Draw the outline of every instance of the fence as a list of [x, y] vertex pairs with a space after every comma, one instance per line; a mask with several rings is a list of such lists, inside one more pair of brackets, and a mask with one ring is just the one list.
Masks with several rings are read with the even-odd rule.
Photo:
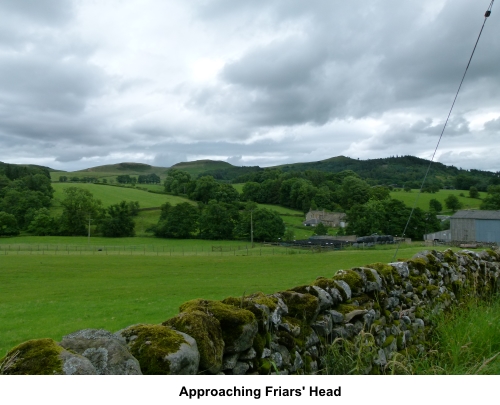
[[306, 250], [289, 247], [267, 245], [257, 245], [253, 249], [249, 245], [239, 246], [178, 247], [147, 245], [113, 246], [52, 244], [0, 244], [0, 256], [5, 255], [51, 255], [55, 256], [60, 255], [105, 255], [124, 255], [135, 256], [139, 255], [150, 256], [261, 256], [320, 253], [325, 250], [315, 249]]

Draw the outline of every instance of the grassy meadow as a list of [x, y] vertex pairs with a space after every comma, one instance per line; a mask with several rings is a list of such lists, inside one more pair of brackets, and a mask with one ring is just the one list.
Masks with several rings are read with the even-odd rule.
[[95, 198], [101, 200], [105, 208], [106, 207], [124, 200], [129, 201], [139, 201], [141, 208], [146, 208], [159, 207], [167, 201], [174, 205], [183, 202], [188, 202], [195, 204], [193, 201], [182, 197], [164, 194], [151, 193], [137, 188], [99, 185], [88, 183], [53, 183], [52, 185], [55, 191], [54, 196], [54, 208], [60, 207], [60, 201], [65, 198], [64, 190], [71, 187], [77, 187], [87, 190], [93, 194]]
[[[53, 205], [51, 208], [53, 215], [60, 215], [62, 212], [62, 207], [60, 203], [65, 197], [64, 190], [69, 187], [78, 187], [89, 191], [98, 199], [102, 201], [104, 207], [124, 201], [139, 201], [141, 208], [159, 208], [156, 210], [140, 211], [138, 216], [134, 218], [136, 225], [136, 235], [141, 236], [151, 235], [146, 230], [157, 223], [160, 215], [159, 207], [167, 201], [173, 205], [185, 202], [193, 204], [197, 203], [184, 197], [165, 194], [160, 194], [148, 192], [148, 190], [157, 191], [163, 191], [163, 186], [159, 185], [139, 185], [136, 187], [124, 187], [94, 184], [90, 183], [53, 183], [52, 185], [55, 191]], [[312, 235], [313, 229], [301, 226], [306, 216], [300, 211], [291, 209], [277, 205], [259, 204], [260, 207], [276, 211], [281, 215], [285, 223], [285, 226], [293, 228], [297, 239], [305, 239]]]
[[[319, 276], [331, 277], [339, 269], [363, 265], [374, 262], [391, 262], [395, 249], [380, 249], [359, 251], [347, 250], [320, 254], [258, 245], [253, 249], [229, 250], [238, 248], [237, 242], [185, 241], [161, 240], [153, 238], [131, 238], [116, 240], [105, 238], [91, 238], [91, 246], [109, 247], [102, 251], [86, 250], [86, 238], [38, 237], [20, 237], [0, 240], [0, 357], [17, 344], [29, 339], [47, 337], [58, 340], [64, 335], [83, 328], [102, 328], [112, 331], [137, 323], [159, 323], [176, 314], [180, 304], [193, 298], [222, 299], [228, 296], [240, 296], [259, 291], [270, 293], [311, 282]], [[422, 250], [421, 246], [404, 246], [399, 251], [398, 258], [408, 258]], [[225, 251], [211, 252], [214, 244], [226, 247]], [[49, 250], [35, 250], [44, 244]], [[168, 247], [162, 250], [160, 243]], [[169, 249], [173, 249], [174, 254], [170, 255]]]
[[[400, 191], [392, 191], [390, 194], [391, 198], [403, 201], [407, 206], [411, 207], [415, 204], [415, 200], [417, 200], [416, 207], [420, 208], [425, 211], [429, 211], [429, 203], [431, 199], [436, 199], [442, 204], [443, 208], [442, 214], [452, 214], [452, 211], [446, 209], [445, 200], [449, 195], [455, 195], [463, 205], [463, 209], [479, 209], [483, 197], [487, 194], [483, 192], [479, 192], [479, 198], [472, 198], [468, 197], [468, 191], [458, 190], [441, 190], [436, 193], [424, 193], [418, 194], [418, 190], [414, 189], [410, 192]], [[460, 196], [461, 193], [465, 196]]]

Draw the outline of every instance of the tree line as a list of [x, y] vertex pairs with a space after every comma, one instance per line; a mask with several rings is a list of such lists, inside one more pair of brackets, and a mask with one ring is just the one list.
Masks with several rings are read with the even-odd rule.
[[51, 185], [50, 175], [47, 169], [35, 167], [26, 167], [17, 165], [1, 164], [0, 167], [0, 236], [11, 236], [19, 234], [20, 230], [27, 229], [39, 212], [47, 211], [51, 204], [54, 191]]
[[[347, 234], [370, 235], [374, 233], [397, 235], [401, 236], [411, 210], [403, 202], [390, 198], [390, 187], [380, 186], [371, 186], [350, 169], [339, 173], [328, 173], [312, 170], [303, 173], [285, 172], [274, 169], [267, 169], [252, 175], [253, 180], [243, 184], [241, 197], [231, 184], [218, 183], [212, 176], [203, 176], [193, 180], [187, 172], [172, 169], [167, 172], [167, 178], [164, 183], [166, 193], [183, 194], [192, 199], [205, 203], [212, 201], [220, 207], [224, 204], [231, 204], [238, 201], [268, 204], [276, 204], [305, 212], [311, 209], [321, 209], [347, 213]], [[422, 240], [423, 234], [441, 230], [441, 224], [436, 216], [439, 211], [431, 207], [427, 212], [418, 208], [414, 210], [412, 218], [405, 236]], [[231, 214], [228, 210], [224, 216], [231, 219]], [[204, 233], [200, 227], [200, 234]]]
[[258, 208], [255, 203], [244, 204], [219, 202], [211, 199], [207, 204], [200, 203], [196, 206], [187, 202], [173, 206], [167, 203], [162, 206], [160, 218], [157, 225], [151, 229], [156, 237], [173, 238], [189, 238], [198, 237], [202, 239], [214, 240], [251, 239], [251, 234], [253, 229], [253, 240], [258, 241], [277, 241], [285, 234], [285, 225], [280, 215], [274, 211], [263, 208]]
[[15, 165], [0, 165], [0, 236], [16, 236], [22, 231], [41, 236], [52, 235], [63, 235], [74, 236], [87, 234], [89, 222], [97, 226], [98, 232], [104, 236], [134, 236], [134, 224], [132, 217], [139, 213], [139, 203], [123, 201], [106, 208], [88, 191], [77, 187], [70, 187], [64, 190], [65, 197], [61, 202], [63, 210], [59, 217], [52, 216], [49, 209], [52, 204], [54, 191], [51, 184], [49, 171], [34, 167], [26, 167]]
[[[372, 185], [383, 185], [404, 188], [415, 189], [420, 188], [421, 182], [428, 168], [429, 161], [412, 156], [398, 156], [379, 159], [362, 160], [340, 156], [330, 159], [314, 162], [290, 164], [268, 169], [257, 167], [234, 167], [205, 171], [199, 176], [211, 175], [218, 180], [236, 183], [244, 183], [252, 181], [261, 182], [257, 179], [267, 170], [276, 170], [282, 173], [303, 173], [310, 171], [317, 171], [327, 173], [339, 173], [343, 171], [351, 171]], [[486, 191], [490, 185], [500, 185], [500, 172], [492, 172], [472, 169], [466, 170], [452, 166], [448, 166], [435, 161], [425, 183], [425, 192], [436, 192], [443, 189], [469, 190], [473, 185], [480, 191]]]

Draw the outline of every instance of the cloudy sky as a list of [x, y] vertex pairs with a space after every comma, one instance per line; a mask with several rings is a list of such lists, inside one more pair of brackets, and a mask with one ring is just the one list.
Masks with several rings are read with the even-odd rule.
[[[34, 163], [70, 171], [109, 163], [139, 162], [162, 166], [199, 159], [225, 160], [233, 164], [269, 166], [285, 163], [315, 161], [339, 155], [367, 159], [408, 154], [430, 159], [491, 0], [363, 0], [356, 2], [333, 0], [1, 0], [0, 13], [0, 161], [12, 163]], [[437, 155], [439, 162], [469, 168], [500, 171], [500, 4], [488, 20]]]

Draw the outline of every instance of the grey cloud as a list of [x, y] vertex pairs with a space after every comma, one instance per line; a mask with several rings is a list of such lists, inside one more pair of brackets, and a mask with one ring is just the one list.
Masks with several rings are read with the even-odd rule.
[[[0, 3], [0, 15], [6, 16], [0, 32], [0, 147], [13, 157], [51, 156], [65, 166], [104, 164], [118, 156], [145, 156], [159, 166], [168, 166], [190, 157], [217, 156], [235, 164], [271, 164], [299, 161], [313, 161], [351, 152], [354, 157], [368, 158], [399, 154], [426, 154], [440, 132], [482, 21], [483, 5], [465, 0], [447, 0], [442, 9], [430, 14], [424, 12], [425, 7], [435, 5], [430, 1], [375, 0], [358, 4], [337, 0], [205, 0], [199, 4], [179, 3], [190, 19], [192, 38], [186, 38], [182, 56], [156, 54], [151, 60], [146, 52], [140, 53], [144, 60], [132, 60], [135, 43], [124, 41], [113, 45], [113, 38], [120, 38], [120, 27], [110, 27], [114, 34], [105, 38], [102, 50], [91, 27], [79, 26], [73, 31], [68, 24], [87, 3], [62, 0], [8, 0]], [[497, 109], [500, 94], [500, 78], [498, 44], [500, 25], [494, 23], [495, 11], [486, 27], [445, 135], [445, 143], [455, 148], [477, 138], [478, 132], [463, 118]], [[192, 82], [188, 73], [165, 79], [154, 75], [137, 77], [142, 65], [153, 72], [158, 62], [177, 72], [187, 71], [192, 59], [224, 59], [233, 56], [210, 84]], [[490, 150], [498, 149], [492, 138], [500, 126], [498, 119], [487, 122], [479, 135], [488, 140]], [[450, 159], [462, 159], [469, 165], [482, 164], [481, 155], [454, 155]], [[153, 29], [137, 39], [137, 43], [162, 43]], [[196, 36], [204, 36], [200, 43], [208, 48], [197, 49]], [[122, 69], [117, 61], [127, 61], [132, 65]], [[93, 3], [91, 10], [98, 13], [100, 3]], [[132, 8], [140, 5], [131, 0]], [[86, 16], [74, 21], [85, 22]], [[181, 111], [177, 117], [172, 111]]]
[[231, 156], [226, 159], [227, 162], [233, 165], [237, 166], [241, 166], [242, 164], [242, 160], [243, 156], [241, 155], [237, 156]]
[[26, 55], [25, 57], [7, 58], [1, 58], [0, 69], [0, 84], [2, 88], [2, 94], [0, 98], [5, 103], [10, 103], [40, 110], [54, 110], [61, 112], [74, 113], [80, 111], [84, 108], [89, 97], [96, 96], [103, 90], [104, 82], [104, 76], [100, 70], [85, 63], [85, 61], [80, 59], [64, 61], [48, 59], [44, 57]]
[[492, 131], [500, 131], [500, 118], [496, 118], [498, 119], [491, 120], [486, 122], [484, 125], [485, 130]]
[[320, 66], [325, 56], [321, 49], [312, 48], [308, 42], [304, 42], [299, 38], [288, 38], [283, 41], [275, 41], [264, 47], [259, 48], [252, 51], [239, 60], [226, 65], [222, 73], [222, 78], [231, 83], [251, 87], [270, 89], [277, 89], [285, 87], [293, 87], [310, 80], [312, 73]]
[[186, 154], [180, 153], [170, 152], [172, 153], [166, 152], [161, 152], [163, 153], [156, 154], [153, 161], [153, 165], [163, 167], [170, 167], [177, 163], [184, 162], [188, 160]]
[[48, 25], [66, 23], [73, 13], [73, 0], [3, 0], [0, 4], [0, 12], [4, 17], [10, 15], [9, 14], [15, 17], [25, 19], [34, 22]]
[[[226, 65], [220, 79], [235, 86], [228, 91], [241, 95], [239, 99], [245, 101], [227, 108], [228, 113], [239, 114], [258, 125], [290, 125], [308, 122], [324, 123], [335, 118], [374, 116], [392, 108], [432, 108], [442, 102], [437, 96], [447, 96], [450, 104], [469, 55], [468, 49], [464, 54], [463, 42], [471, 41], [471, 51], [477, 27], [469, 17], [470, 4], [460, 1], [447, 4], [436, 19], [423, 25], [418, 18], [421, 12], [417, 3], [390, 2], [383, 7], [368, 5], [358, 12], [356, 18], [344, 19], [351, 8], [334, 1], [327, 7], [324, 2], [316, 2], [310, 10], [327, 10], [324, 15], [315, 14], [315, 27], [291, 37], [252, 49], [239, 59]], [[482, 60], [478, 58], [470, 72], [464, 91], [490, 79], [481, 86], [484, 91], [494, 78], [500, 79], [498, 70], [494, 68], [497, 57], [492, 53], [486, 58], [483, 51]], [[205, 94], [200, 104], [211, 104], [213, 100]], [[268, 6], [280, 9], [284, 2], [274, 1]], [[225, 1], [208, 2], [214, 7], [226, 5]], [[450, 20], [464, 22], [459, 30]], [[419, 100], [423, 102], [421, 107], [415, 107]], [[306, 14], [305, 9], [291, 3]], [[253, 13], [262, 11], [256, 6]], [[249, 7], [246, 2], [238, 7]]]

